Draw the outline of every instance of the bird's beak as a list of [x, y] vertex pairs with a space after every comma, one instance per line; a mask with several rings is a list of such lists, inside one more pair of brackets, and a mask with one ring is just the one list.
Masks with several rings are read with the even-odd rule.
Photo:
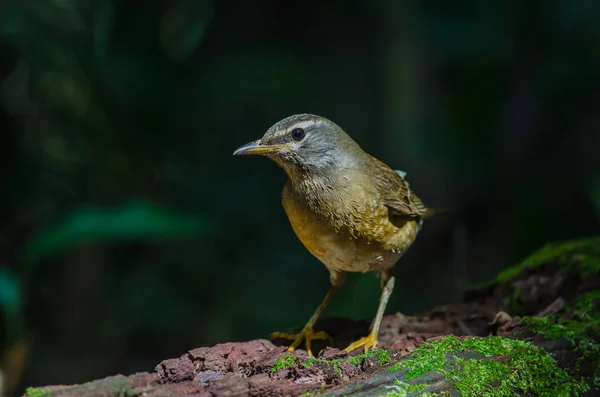
[[283, 149], [291, 149], [291, 147], [287, 145], [280, 144], [272, 145], [266, 145], [262, 144], [260, 140], [257, 140], [244, 145], [240, 147], [233, 152], [233, 155], [263, 155], [267, 154]]

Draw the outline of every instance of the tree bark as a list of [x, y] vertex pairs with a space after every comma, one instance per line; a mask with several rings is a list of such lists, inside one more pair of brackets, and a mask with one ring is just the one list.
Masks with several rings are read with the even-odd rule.
[[[368, 333], [368, 324], [344, 319], [330, 319], [320, 322], [316, 328], [327, 332], [331, 340], [314, 342], [313, 350], [317, 355], [316, 359], [307, 356], [303, 349], [290, 354], [281, 341], [259, 340], [227, 343], [193, 349], [179, 357], [165, 360], [158, 364], [152, 373], [145, 372], [127, 376], [118, 375], [80, 385], [66, 386], [51, 386], [27, 390], [26, 394], [32, 397], [49, 396], [234, 396], [306, 396], [319, 394], [325, 396], [431, 396], [490, 395], [497, 385], [490, 385], [489, 394], [476, 394], [465, 392], [460, 377], [471, 375], [455, 366], [452, 373], [440, 367], [426, 370], [416, 376], [409, 376], [408, 372], [425, 364], [428, 359], [420, 353], [441, 341], [510, 341], [524, 345], [543, 355], [547, 363], [551, 363], [551, 373], [540, 384], [565, 376], [572, 380], [573, 393], [566, 384], [554, 393], [515, 388], [514, 395], [600, 395], [593, 382], [600, 383], [600, 338], [597, 332], [600, 280], [597, 271], [583, 275], [573, 258], [589, 258], [590, 250], [584, 250], [587, 256], [571, 252], [561, 254], [566, 266], [559, 265], [560, 260], [547, 259], [545, 264], [519, 268], [508, 281], [502, 278], [466, 294], [464, 301], [434, 308], [419, 316], [387, 315], [382, 322], [378, 349], [367, 354], [360, 351], [347, 354], [340, 350], [350, 342]], [[566, 320], [579, 316], [585, 331], [580, 336], [588, 345], [587, 353], [578, 345], [577, 336], [546, 338], [544, 332], [533, 328], [528, 321], [505, 313], [510, 311], [543, 319]], [[483, 366], [492, 360], [498, 365], [512, 365], [511, 353], [481, 355], [477, 350], [467, 348], [448, 355], [447, 360], [450, 366], [474, 359]], [[531, 380], [531, 385], [536, 385], [540, 362], [523, 365], [510, 369], [506, 378], [516, 375]], [[592, 297], [584, 314], [576, 299], [586, 294]], [[586, 323], [597, 324], [588, 329]]]

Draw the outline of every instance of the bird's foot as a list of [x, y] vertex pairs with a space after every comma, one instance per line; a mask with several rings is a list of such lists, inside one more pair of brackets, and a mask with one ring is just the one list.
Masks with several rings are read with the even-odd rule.
[[317, 332], [315, 333], [311, 327], [304, 327], [302, 331], [296, 334], [290, 333], [279, 332], [275, 332], [270, 335], [270, 340], [279, 339], [286, 339], [294, 341], [287, 350], [291, 352], [295, 350], [302, 342], [304, 339], [307, 352], [308, 356], [313, 356], [311, 348], [311, 340], [325, 340], [328, 338], [327, 334], [323, 331]]
[[367, 336], [360, 339], [352, 343], [346, 348], [345, 347], [344, 352], [349, 353], [359, 348], [364, 347], [365, 354], [369, 349], [374, 348], [377, 344], [377, 335], [372, 333]]

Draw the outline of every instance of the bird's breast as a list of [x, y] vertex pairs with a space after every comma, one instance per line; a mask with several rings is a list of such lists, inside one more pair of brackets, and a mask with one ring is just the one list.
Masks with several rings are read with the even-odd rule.
[[[288, 180], [282, 194], [282, 203], [294, 231], [305, 247], [329, 269], [339, 271], [364, 272], [391, 269], [415, 239], [419, 227], [416, 221], [410, 220], [395, 224], [389, 220], [386, 207], [366, 203], [366, 193], [364, 199], [353, 195], [354, 202], [351, 206], [342, 198], [338, 200], [338, 210], [342, 209], [346, 215], [320, 213], [311, 208], [303, 195], [297, 192]], [[363, 205], [357, 205], [364, 201]]]

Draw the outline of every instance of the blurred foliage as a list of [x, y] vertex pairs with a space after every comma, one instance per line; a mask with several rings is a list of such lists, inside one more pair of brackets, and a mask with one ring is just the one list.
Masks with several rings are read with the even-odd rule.
[[[121, 1], [113, 0], [7, 0], [0, 2], [0, 280], [3, 352], [12, 351], [31, 336], [31, 349], [20, 386], [79, 382], [110, 374], [152, 369], [162, 358], [177, 356], [192, 347], [218, 342], [254, 338], [304, 323], [328, 289], [327, 271], [298, 243], [279, 204], [284, 173], [265, 159], [231, 158], [232, 149], [261, 135], [271, 124], [293, 113], [310, 112], [329, 117], [348, 131], [365, 149], [396, 168], [407, 171], [412, 186], [428, 204], [453, 208], [453, 216], [428, 222], [414, 246], [399, 263], [397, 287], [388, 309], [410, 313], [458, 297], [467, 284], [490, 278], [548, 240], [560, 240], [598, 233], [599, 212], [600, 80], [600, 4], [582, 0], [567, 2], [464, 1], [451, 3], [381, 0], [309, 2], [178, 0]], [[379, 283], [372, 277], [353, 274], [325, 314], [368, 319], [375, 313]]]
[[176, 239], [187, 238], [196, 238], [204, 236], [210, 231], [210, 226], [205, 218], [191, 217], [154, 206], [145, 202], [133, 202], [110, 208], [81, 207], [61, 221], [37, 232], [31, 239], [25, 248], [26, 262], [34, 263], [45, 255], [62, 251], [84, 241], [123, 242], [150, 239], [172, 238]]
[[19, 312], [22, 308], [21, 295], [21, 289], [19, 280], [10, 271], [7, 267], [3, 266], [0, 269], [0, 307], [7, 316], [12, 316]]

